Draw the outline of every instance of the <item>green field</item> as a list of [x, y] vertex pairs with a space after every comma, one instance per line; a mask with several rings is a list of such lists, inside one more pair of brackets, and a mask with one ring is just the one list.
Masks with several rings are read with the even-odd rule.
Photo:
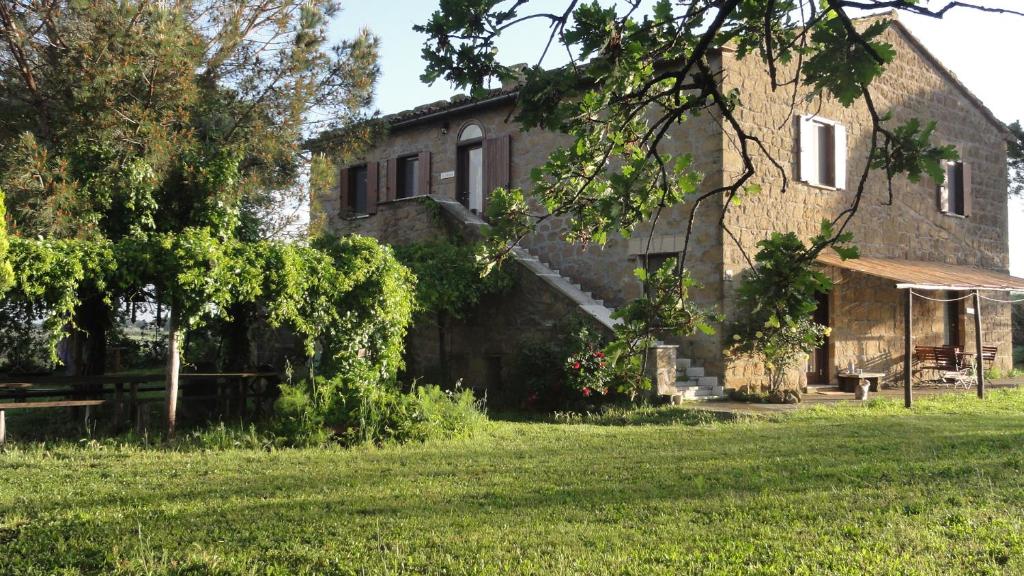
[[774, 419], [711, 423], [675, 408], [633, 417], [634, 425], [495, 422], [474, 439], [397, 447], [324, 450], [161, 450], [101, 444], [13, 447], [0, 456], [0, 574], [694, 574], [1024, 574], [1024, 392], [995, 392], [983, 403], [970, 395], [920, 400], [912, 413], [886, 401], [822, 410], [805, 410]]

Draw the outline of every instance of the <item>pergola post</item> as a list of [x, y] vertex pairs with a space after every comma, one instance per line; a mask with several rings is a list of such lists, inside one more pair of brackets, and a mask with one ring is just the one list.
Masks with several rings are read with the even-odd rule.
[[905, 407], [909, 409], [912, 405], [912, 390], [911, 386], [912, 372], [912, 290], [907, 288], [904, 309], [904, 343], [905, 347], [904, 364], [904, 393]]
[[978, 398], [983, 399], [985, 394], [985, 381], [983, 361], [982, 344], [983, 340], [980, 304], [981, 300], [979, 290], [973, 290], [974, 307], [976, 355], [976, 366], [977, 392]]

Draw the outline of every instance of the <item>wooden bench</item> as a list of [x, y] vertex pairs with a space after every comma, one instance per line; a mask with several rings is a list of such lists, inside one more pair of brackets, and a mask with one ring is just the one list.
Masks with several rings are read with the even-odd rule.
[[102, 400], [68, 400], [64, 401], [30, 402], [0, 403], [0, 447], [6, 442], [6, 420], [5, 411], [10, 410], [38, 409], [61, 408], [70, 408], [81, 407], [85, 408], [84, 425], [88, 427], [92, 407], [101, 405], [106, 402]]
[[928, 370], [945, 371], [960, 371], [961, 355], [959, 349], [953, 346], [916, 346], [914, 353], [916, 367], [916, 371]]

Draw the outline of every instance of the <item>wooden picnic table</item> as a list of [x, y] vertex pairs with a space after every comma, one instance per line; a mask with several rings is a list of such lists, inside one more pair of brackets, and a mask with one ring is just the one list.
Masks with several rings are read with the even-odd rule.
[[13, 410], [36, 409], [60, 408], [85, 408], [85, 414], [83, 422], [84, 430], [88, 431], [90, 417], [91, 415], [91, 408], [103, 404], [104, 400], [73, 400], [69, 401], [20, 402], [12, 403], [0, 403], [0, 447], [6, 442], [6, 410]]
[[[82, 376], [46, 375], [29, 377], [0, 376], [0, 400], [9, 399], [24, 403], [30, 398], [61, 398], [65, 401], [83, 401], [94, 400], [108, 393], [113, 393], [115, 410], [114, 417], [115, 428], [120, 428], [124, 420], [126, 404], [128, 413], [133, 415], [138, 428], [142, 426], [143, 405], [150, 402], [139, 399], [139, 393], [164, 391], [165, 375], [162, 371], [124, 374], [110, 374], [98, 376]], [[214, 400], [223, 414], [234, 414], [244, 418], [249, 399], [256, 398], [256, 412], [263, 413], [263, 400], [269, 398], [270, 384], [279, 377], [277, 373], [264, 371], [240, 371], [236, 372], [196, 372], [179, 374], [180, 379], [191, 384], [183, 389], [188, 400]], [[210, 383], [217, 388], [213, 394], [195, 395], [187, 394], [188, 389]], [[129, 387], [126, 397], [125, 384]]]

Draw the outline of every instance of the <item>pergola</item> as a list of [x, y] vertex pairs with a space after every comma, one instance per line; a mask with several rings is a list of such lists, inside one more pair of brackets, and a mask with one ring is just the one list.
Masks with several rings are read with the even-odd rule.
[[975, 343], [979, 365], [977, 372], [977, 393], [979, 398], [983, 398], [985, 393], [985, 378], [980, 365], [982, 348], [981, 291], [989, 291], [1005, 293], [1024, 292], [1024, 278], [1015, 277], [1005, 273], [969, 266], [932, 262], [867, 257], [845, 260], [831, 254], [818, 256], [817, 261], [822, 264], [894, 281], [896, 289], [904, 290], [904, 392], [905, 406], [909, 408], [913, 401], [911, 382], [913, 354], [912, 314], [914, 290], [941, 290], [971, 292], [974, 304]]

